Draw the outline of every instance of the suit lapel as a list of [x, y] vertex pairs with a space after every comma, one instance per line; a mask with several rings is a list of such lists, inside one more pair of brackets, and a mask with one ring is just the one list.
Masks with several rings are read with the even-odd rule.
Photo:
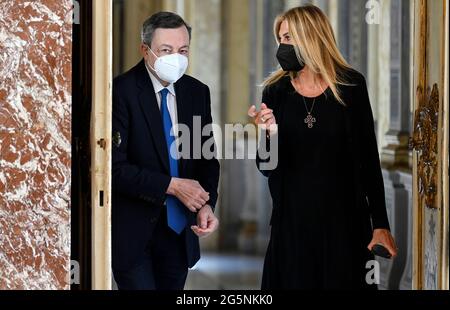
[[[178, 123], [186, 125], [190, 131], [190, 154], [188, 155], [193, 156], [193, 151], [192, 149], [193, 145], [193, 134], [192, 130], [193, 128], [192, 121], [193, 114], [191, 97], [188, 91], [184, 88], [183, 78], [181, 78], [175, 85], [176, 99], [177, 105]], [[179, 169], [180, 175], [183, 175], [184, 170], [186, 163], [186, 159], [180, 158], [179, 163]]]
[[137, 84], [140, 89], [139, 98], [139, 103], [148, 125], [160, 158], [167, 172], [169, 172], [169, 163], [168, 154], [160, 111], [152, 83], [145, 65], [144, 61], [141, 61], [137, 76]]

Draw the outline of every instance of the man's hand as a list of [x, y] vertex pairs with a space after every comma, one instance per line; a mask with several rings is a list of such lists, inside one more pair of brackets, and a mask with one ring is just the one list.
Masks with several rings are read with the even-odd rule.
[[369, 245], [368, 244], [368, 249], [371, 251], [373, 247], [377, 244], [380, 244], [384, 246], [389, 252], [394, 259], [397, 255], [398, 249], [392, 236], [389, 230], [385, 229], [375, 229], [373, 233], [373, 238]]
[[202, 208], [210, 198], [208, 193], [201, 186], [198, 181], [188, 179], [172, 178], [167, 190], [167, 194], [177, 197], [191, 212], [196, 212]]
[[218, 228], [219, 224], [219, 222], [217, 218], [214, 214], [210, 206], [206, 205], [202, 208], [201, 208], [197, 215], [197, 226], [191, 226], [191, 228], [198, 237], [205, 237], [209, 235], [214, 232]]

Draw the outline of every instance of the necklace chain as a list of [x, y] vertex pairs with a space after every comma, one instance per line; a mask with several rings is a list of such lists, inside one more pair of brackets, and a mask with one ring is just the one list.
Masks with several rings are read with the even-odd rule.
[[[315, 105], [317, 97], [315, 98], [314, 98], [311, 110], [309, 110], [306, 101], [305, 96], [301, 95], [302, 96], [305, 107], [307, 114], [307, 116], [304, 120], [305, 125], [306, 124], [309, 129], [312, 129], [317, 121], [315, 117], [312, 115]], [[294, 84], [294, 88], [297, 88], [296, 84], [295, 86]]]
[[307, 104], [304, 96], [302, 96], [305, 107], [306, 110], [309, 115], [311, 115], [313, 111], [315, 106], [316, 98], [314, 98], [311, 110], [308, 110]]
[[316, 98], [314, 98], [311, 110], [308, 110], [307, 103], [306, 105], [306, 100], [304, 96], [302, 96], [305, 107], [306, 110], [308, 114], [306, 118], [304, 119], [304, 123], [307, 124], [308, 128], [311, 129], [313, 128], [315, 123], [317, 122], [316, 118], [312, 115], [312, 111], [313, 112], [316, 100]]

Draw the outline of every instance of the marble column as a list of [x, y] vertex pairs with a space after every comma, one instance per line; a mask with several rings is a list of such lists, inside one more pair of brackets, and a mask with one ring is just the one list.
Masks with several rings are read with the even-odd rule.
[[[283, 1], [279, 1], [263, 0], [261, 4], [263, 7], [263, 19], [261, 22], [260, 26], [264, 34], [262, 38], [263, 72], [263, 76], [266, 77], [278, 67], [278, 62], [276, 58], [277, 46], [274, 36], [273, 31], [273, 25], [276, 17], [285, 11], [286, 7]], [[297, 1], [300, 2], [301, 5], [301, 1]]]
[[381, 269], [381, 282], [380, 289], [398, 290], [405, 271], [406, 263], [411, 252], [408, 251], [408, 232], [411, 228], [412, 221], [409, 221], [411, 196], [412, 177], [410, 173], [396, 170], [389, 171], [383, 169], [383, 175], [385, 182], [386, 201], [391, 232], [399, 249], [398, 255], [395, 260], [390, 260], [379, 258]]
[[[190, 63], [188, 73], [203, 82], [210, 88], [211, 100], [211, 108], [213, 123], [221, 125], [222, 121], [222, 72], [222, 67], [221, 63], [224, 56], [222, 45], [223, 34], [222, 23], [222, 0], [172, 0], [172, 10], [184, 18], [187, 23], [192, 27], [192, 38], [190, 50]], [[202, 249], [209, 250], [214, 250], [218, 248], [218, 242], [219, 234], [216, 233], [211, 236], [201, 240]], [[220, 195], [219, 200], [216, 206], [216, 214], [220, 214], [222, 211]], [[220, 132], [214, 132], [216, 143], [220, 143], [221, 137]]]
[[377, 88], [376, 95], [372, 101], [372, 105], [376, 120], [376, 129], [380, 153], [385, 144], [385, 134], [389, 129], [390, 111], [390, 96], [391, 92], [390, 75], [390, 58], [391, 42], [390, 38], [391, 22], [390, 12], [391, 6], [390, 4], [391, 0], [380, 0], [381, 13], [380, 18], [380, 24], [378, 27], [378, 54], [371, 53], [370, 61], [376, 62], [377, 66], [376, 68], [378, 79], [376, 83]]
[[[368, 70], [366, 80], [367, 78], [367, 83], [370, 100], [373, 106], [376, 107], [379, 102], [378, 92], [379, 84], [379, 72], [378, 68], [379, 64], [379, 57], [380, 53], [379, 46], [380, 25], [375, 23], [368, 25], [368, 61], [367, 66]], [[376, 108], [373, 111], [375, 121], [376, 125], [379, 117], [379, 116]]]
[[409, 166], [409, 149], [408, 144], [410, 132], [410, 126], [411, 115], [410, 106], [411, 94], [410, 71], [411, 71], [410, 56], [411, 52], [410, 47], [410, 6], [409, 1], [391, 0], [390, 15], [390, 98], [390, 114], [389, 129], [385, 137], [387, 145], [383, 148], [382, 155], [382, 160], [385, 166]]
[[337, 43], [340, 50], [342, 54], [347, 61], [350, 61], [349, 40], [350, 35], [349, 22], [348, 22], [350, 17], [349, 14], [349, 0], [339, 0], [337, 10], [337, 28], [336, 30], [338, 39]]
[[[303, 5], [308, 2], [304, 0], [285, 0], [285, 10], [289, 10], [289, 9]], [[308, 3], [310, 3], [309, 0]], [[281, 2], [283, 1], [278, 1]]]
[[353, 67], [364, 75], [367, 73], [367, 24], [365, 20], [365, 3], [362, 1], [341, 0], [339, 3], [339, 24], [338, 28], [339, 46], [344, 56]]
[[[251, 1], [230, 1], [224, 0], [222, 4], [222, 17], [223, 17], [221, 46], [223, 51], [221, 66], [222, 70], [222, 91], [221, 95], [222, 105], [222, 118], [223, 124], [247, 124], [247, 111], [250, 104], [250, 55], [251, 37], [250, 33], [249, 10]], [[249, 205], [245, 203], [248, 190], [248, 184], [244, 170], [248, 160], [242, 159], [238, 160], [222, 160], [222, 185], [221, 212], [220, 245], [221, 249], [236, 251], [239, 247], [239, 237], [246, 231], [250, 231], [249, 227], [254, 225], [254, 221], [241, 218], [243, 210], [248, 209]], [[230, 137], [226, 141], [223, 149], [235, 154], [246, 140], [242, 137]], [[247, 233], [244, 238], [248, 237]]]
[[[276, 58], [277, 45], [273, 33], [273, 24], [276, 16], [282, 13], [289, 8], [302, 5], [302, 0], [292, 1], [276, 1], [267, 0], [263, 1], [255, 0], [254, 10], [257, 12], [257, 19], [252, 19], [258, 34], [252, 43], [253, 48], [252, 53], [253, 60], [252, 67], [254, 67], [256, 73], [254, 82], [251, 83], [254, 97], [260, 99], [262, 95], [262, 87], [258, 87], [266, 77], [278, 67], [278, 62]], [[263, 177], [257, 169], [253, 161], [251, 164], [253, 180], [252, 184], [254, 191], [256, 208], [255, 213], [256, 222], [257, 222], [255, 243], [257, 252], [263, 254], [266, 250], [270, 232], [269, 222], [272, 209], [272, 202], [267, 182], [267, 178]], [[260, 100], [255, 103], [259, 104]]]
[[407, 198], [406, 211], [406, 217], [402, 220], [407, 227], [407, 231], [404, 232], [405, 234], [402, 239], [402, 242], [406, 240], [406, 244], [405, 244], [400, 248], [406, 257], [405, 267], [400, 281], [399, 288], [401, 290], [411, 290], [413, 284], [412, 277], [413, 255], [413, 178], [411, 172], [399, 172], [399, 180], [401, 184], [404, 184], [408, 199]]
[[381, 159], [384, 167], [383, 172], [387, 201], [390, 211], [390, 218], [391, 230], [399, 248], [399, 255], [394, 261], [386, 262], [390, 267], [389, 272], [385, 272], [382, 276], [385, 280], [384, 287], [390, 289], [411, 289], [411, 241], [409, 237], [412, 230], [411, 210], [412, 190], [412, 177], [409, 165], [408, 137], [410, 128], [409, 121], [411, 117], [410, 106], [410, 94], [411, 90], [410, 79], [411, 66], [410, 61], [410, 6], [408, 1], [394, 0], [385, 0], [381, 2], [381, 23], [378, 29], [378, 35], [374, 41], [378, 41], [376, 49], [371, 52], [379, 55], [378, 66], [368, 66], [375, 71], [369, 76], [377, 80], [372, 86], [379, 88], [376, 93], [372, 87], [372, 93], [377, 100], [378, 108], [376, 108], [378, 129], [379, 145], [381, 149]]
[[[251, 104], [260, 105], [262, 92], [261, 83], [277, 66], [277, 61], [275, 55], [277, 47], [273, 34], [273, 22], [277, 14], [285, 10], [284, 1], [256, 0], [249, 1], [223, 1], [223, 8], [224, 19], [222, 47], [225, 52], [222, 59], [223, 76], [222, 99], [224, 109], [222, 117], [224, 123], [237, 123], [246, 124], [250, 121], [247, 116], [247, 110]], [[270, 211], [271, 205], [269, 192], [267, 186], [267, 181], [256, 168], [255, 161], [251, 159], [223, 161], [221, 214], [221, 235], [220, 239], [222, 248], [252, 252], [264, 252], [268, 240]], [[244, 144], [256, 140], [255, 136], [238, 137], [235, 148], [228, 140], [227, 146], [236, 153]]]
[[146, 19], [163, 8], [162, 0], [154, 0], [150, 1], [146, 0], [134, 0], [130, 1], [125, 0], [123, 3], [123, 20], [122, 24], [123, 26], [120, 41], [123, 45], [121, 48], [123, 53], [122, 68], [117, 74], [125, 72], [133, 67], [142, 59], [142, 55], [140, 53], [140, 49], [141, 37], [140, 37], [142, 25]]
[[328, 2], [328, 6], [327, 11], [326, 13], [328, 17], [332, 27], [337, 41], [339, 41], [338, 32], [338, 16], [339, 0], [330, 0]]
[[0, 289], [69, 289], [70, 251], [71, 122], [71, 85], [72, 1], [68, 0], [57, 1], [49, 0], [29, 1], [2, 1], [0, 8], [0, 209]]
[[315, 0], [311, 2], [318, 7], [326, 14], [327, 14], [329, 6], [329, 0]]
[[249, 64], [251, 55], [250, 48], [249, 17], [249, 1], [224, 1], [223, 12], [227, 18], [224, 18], [223, 48], [227, 51], [223, 58], [223, 65], [225, 76], [223, 81], [227, 91], [223, 94], [226, 105], [226, 111], [224, 115], [224, 120], [229, 123], [247, 123], [247, 112], [249, 105]]
[[177, 0], [176, 12], [185, 18], [186, 22], [192, 26], [192, 39], [190, 53], [190, 64], [188, 73], [209, 86], [211, 94], [211, 104], [213, 123], [220, 124], [222, 120], [221, 101], [221, 88], [222, 82], [221, 69], [221, 62], [223, 54], [223, 49], [221, 48], [222, 38], [222, 18], [221, 14], [222, 0], [189, 0], [183, 1]]

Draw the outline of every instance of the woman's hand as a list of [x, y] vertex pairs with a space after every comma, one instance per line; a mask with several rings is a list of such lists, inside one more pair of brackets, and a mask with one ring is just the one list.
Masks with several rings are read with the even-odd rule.
[[270, 135], [277, 133], [276, 132], [276, 120], [272, 109], [269, 109], [265, 103], [261, 103], [261, 110], [262, 111], [258, 112], [255, 105], [252, 105], [248, 111], [248, 116], [249, 116], [254, 119], [253, 120], [256, 126], [261, 126], [264, 130], [268, 130]]
[[373, 247], [377, 244], [381, 244], [382, 245], [388, 250], [392, 257], [393, 258], [397, 257], [397, 253], [398, 249], [394, 240], [389, 230], [385, 229], [375, 229], [373, 233], [373, 237], [372, 240], [368, 246], [368, 249], [371, 251]]

